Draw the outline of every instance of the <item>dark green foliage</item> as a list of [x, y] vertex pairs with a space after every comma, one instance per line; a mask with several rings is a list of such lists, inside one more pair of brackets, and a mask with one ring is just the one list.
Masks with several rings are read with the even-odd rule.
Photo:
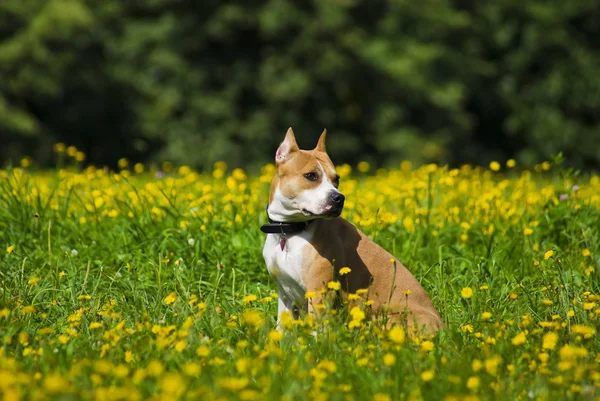
[[481, 163], [513, 157], [524, 163], [536, 163], [562, 150], [570, 163], [579, 167], [597, 167], [600, 162], [600, 116], [600, 75], [596, 72], [600, 61], [600, 11], [595, 0], [517, 2], [513, 0], [482, 2], [438, 0], [334, 1], [298, 1], [288, 0], [229, 2], [155, 0], [151, 1], [2, 0], [0, 8], [0, 162], [30, 154], [47, 166], [51, 161], [51, 144], [60, 141], [82, 149], [91, 163], [115, 165], [120, 156], [137, 161], [169, 160], [208, 169], [216, 159], [249, 168], [267, 162], [288, 126], [295, 127], [301, 146], [310, 147], [325, 126], [332, 132], [331, 156], [338, 163], [365, 159], [381, 166], [407, 158], [417, 162]]

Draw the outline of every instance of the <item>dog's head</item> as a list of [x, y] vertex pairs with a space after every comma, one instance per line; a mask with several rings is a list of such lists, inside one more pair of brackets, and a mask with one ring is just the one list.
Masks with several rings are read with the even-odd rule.
[[284, 222], [304, 221], [316, 218], [336, 218], [341, 214], [344, 204], [345, 197], [338, 189], [339, 177], [332, 162], [326, 152], [325, 144], [326, 130], [321, 134], [316, 147], [311, 151], [300, 150], [296, 142], [293, 131], [289, 128], [284, 140], [277, 150], [275, 158], [277, 170], [272, 182], [268, 211], [269, 216], [274, 220]]

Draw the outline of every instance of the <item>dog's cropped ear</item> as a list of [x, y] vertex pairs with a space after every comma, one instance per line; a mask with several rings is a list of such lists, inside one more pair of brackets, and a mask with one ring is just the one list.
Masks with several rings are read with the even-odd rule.
[[326, 140], [327, 131], [325, 128], [322, 133], [314, 150], [322, 152], [326, 152], [325, 140]]
[[294, 134], [292, 128], [290, 127], [287, 132], [284, 140], [281, 144], [277, 150], [275, 160], [278, 165], [284, 162], [288, 159], [290, 154], [294, 152], [299, 151], [299, 148], [296, 142]]

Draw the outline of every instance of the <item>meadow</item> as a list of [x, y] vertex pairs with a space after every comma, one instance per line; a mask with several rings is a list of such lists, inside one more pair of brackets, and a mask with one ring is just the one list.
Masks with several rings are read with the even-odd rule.
[[85, 156], [74, 148], [56, 145], [57, 169], [38, 172], [32, 160], [23, 158], [20, 166], [0, 170], [0, 397], [5, 400], [328, 400], [600, 400], [600, 343], [597, 332], [600, 313], [600, 176], [563, 169], [557, 161], [527, 168], [512, 161], [455, 169], [434, 165], [415, 167], [406, 162], [394, 169], [373, 171], [367, 163], [337, 166], [347, 203], [343, 215], [397, 257], [422, 282], [447, 326], [434, 337], [413, 336], [400, 327], [386, 328], [368, 318], [369, 301], [351, 312], [325, 308], [317, 318], [284, 319], [285, 332], [276, 331], [277, 290], [267, 273], [261, 254], [264, 235], [258, 229], [266, 220], [265, 209], [274, 165], [267, 165], [255, 176], [217, 162], [212, 172], [201, 174], [187, 167], [131, 165], [126, 159], [119, 160], [120, 171], [80, 166]]

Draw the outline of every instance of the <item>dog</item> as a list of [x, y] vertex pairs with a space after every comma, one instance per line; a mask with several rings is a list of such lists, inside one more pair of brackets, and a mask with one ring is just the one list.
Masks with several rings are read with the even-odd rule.
[[[323, 131], [315, 148], [309, 151], [299, 149], [292, 128], [289, 128], [275, 155], [276, 172], [272, 180], [267, 211], [269, 222], [260, 228], [267, 236], [263, 250], [263, 256], [269, 272], [278, 285], [278, 329], [282, 327], [282, 314], [288, 312], [297, 319], [301, 310], [316, 315], [317, 305], [321, 305], [328, 282], [339, 281], [341, 296], [348, 298], [348, 294], [365, 293], [371, 301], [371, 311], [376, 316], [386, 316], [388, 322], [396, 322], [421, 333], [432, 334], [443, 327], [441, 319], [428, 295], [415, 277], [389, 253], [370, 239], [358, 229], [340, 216], [344, 206], [345, 197], [338, 189], [340, 178], [326, 151], [325, 143], [327, 131]], [[307, 300], [306, 293], [314, 294], [314, 299]]]

